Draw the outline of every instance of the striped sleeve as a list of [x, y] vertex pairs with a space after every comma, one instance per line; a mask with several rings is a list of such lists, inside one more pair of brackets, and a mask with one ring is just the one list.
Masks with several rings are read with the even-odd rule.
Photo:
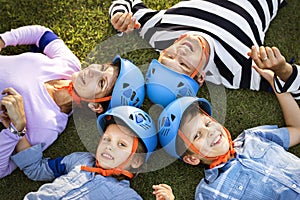
[[299, 74], [300, 70], [300, 66], [296, 65], [297, 64], [292, 64], [293, 70], [292, 74], [286, 82], [282, 81], [279, 77], [275, 76], [274, 81], [275, 89], [277, 93], [291, 92], [294, 98], [298, 100], [300, 99], [300, 76]]
[[147, 8], [141, 0], [117, 0], [113, 1], [109, 9], [109, 14], [111, 19], [112, 17], [112, 16], [118, 12], [122, 12], [124, 13], [129, 12], [136, 13], [136, 11], [142, 8]]

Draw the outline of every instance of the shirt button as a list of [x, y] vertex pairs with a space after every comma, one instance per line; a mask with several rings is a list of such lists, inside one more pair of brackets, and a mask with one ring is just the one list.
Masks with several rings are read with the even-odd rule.
[[238, 188], [239, 190], [243, 190], [243, 186], [241, 184]]
[[264, 151], [264, 148], [260, 148], [261, 151]]
[[265, 170], [265, 173], [268, 174], [269, 174], [269, 170]]
[[297, 187], [294, 183], [292, 186], [293, 190], [294, 189]]

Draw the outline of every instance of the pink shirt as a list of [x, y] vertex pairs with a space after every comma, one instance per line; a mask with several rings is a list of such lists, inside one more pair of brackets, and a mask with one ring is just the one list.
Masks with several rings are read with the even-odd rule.
[[[45, 87], [44, 83], [51, 80], [62, 79], [71, 79], [71, 75], [75, 72], [80, 70], [81, 66], [78, 59], [64, 43], [61, 39], [55, 39], [47, 45], [42, 53], [33, 53], [29, 52], [18, 55], [0, 55], [0, 91], [8, 87], [12, 87], [22, 95], [27, 122], [26, 126], [27, 132], [26, 136], [31, 145], [42, 143], [44, 150], [55, 141], [60, 133], [65, 129], [68, 119], [68, 115], [62, 113], [57, 105], [49, 95]], [[12, 46], [28, 44], [34, 44], [39, 45], [39, 41], [45, 32], [50, 30], [41, 26], [36, 25], [34, 26], [27, 26], [12, 30], [0, 35], [6, 46]], [[20, 138], [11, 133], [8, 129], [2, 129], [0, 136], [0, 178], [10, 174], [16, 167], [14, 163], [9, 159], [13, 153], [15, 146]], [[2, 96], [0, 93], [0, 100]]]

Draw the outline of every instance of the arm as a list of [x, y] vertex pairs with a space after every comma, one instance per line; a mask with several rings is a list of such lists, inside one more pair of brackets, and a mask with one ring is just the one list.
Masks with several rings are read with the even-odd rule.
[[65, 164], [63, 162], [62, 164], [63, 157], [57, 158], [58, 159], [53, 159], [43, 158], [42, 150], [42, 146], [43, 145], [39, 144], [31, 147], [29, 146], [24, 150], [18, 153], [11, 157], [12, 159], [15, 163], [24, 173], [27, 177], [33, 180], [40, 181], [50, 181], [58, 177], [67, 173]]
[[19, 144], [21, 140], [25, 140], [27, 139], [11, 132], [8, 127], [12, 125], [19, 131], [23, 130], [26, 125], [26, 121], [24, 109], [23, 105], [22, 96], [16, 91], [12, 88], [7, 88], [2, 91], [2, 95], [7, 94], [0, 100], [0, 108], [1, 112], [0, 115], [0, 119], [2, 123], [6, 128], [1, 131], [0, 138], [0, 176], [1, 178], [11, 173], [15, 168], [15, 166], [10, 159], [10, 157], [14, 152], [16, 146], [19, 146], [19, 148], [25, 148], [23, 145], [24, 143]]
[[[300, 143], [300, 119], [299, 121], [300, 111], [299, 106], [290, 93], [284, 93], [280, 94], [276, 93], [276, 95], [280, 104], [283, 114], [286, 126], [289, 131], [290, 137], [290, 147], [296, 145]], [[254, 46], [249, 54], [258, 66], [254, 66], [254, 67], [258, 73], [264, 77], [270, 83], [274, 89], [275, 85], [274, 84], [274, 74], [276, 67], [274, 68], [272, 67], [272, 63], [276, 63], [281, 62], [286, 59], [282, 59], [280, 52], [278, 53], [279, 50], [277, 48], [273, 48], [271, 52], [267, 47], [260, 47], [259, 53]], [[282, 64], [282, 71], [290, 71], [290, 66], [287, 64]], [[260, 59], [264, 58], [266, 50], [268, 53], [268, 59], [271, 60], [267, 62]]]
[[253, 60], [257, 63], [257, 65], [263, 69], [268, 69], [272, 70], [275, 74], [274, 79], [275, 91], [278, 93], [291, 92], [295, 92], [295, 94], [300, 93], [299, 89], [300, 87], [300, 78], [299, 73], [300, 67], [295, 64], [292, 65], [286, 62], [286, 60], [284, 56], [282, 56], [278, 48], [274, 47], [270, 48], [271, 47], [260, 47], [260, 55], [255, 58], [257, 60]]
[[[38, 25], [34, 25], [30, 26], [26, 26], [20, 27], [16, 29], [13, 29], [4, 33], [0, 35], [4, 43], [4, 47], [8, 46], [25, 45], [36, 45], [35, 51], [38, 52], [43, 53], [49, 57], [52, 58], [60, 57], [64, 59], [68, 62], [68, 65], [78, 69], [80, 68], [80, 62], [78, 59], [57, 35], [52, 31], [48, 28]], [[1, 41], [0, 43], [0, 49], [1, 47]]]
[[156, 197], [156, 200], [174, 200], [175, 198], [174, 193], [173, 195], [172, 189], [169, 185], [165, 184], [161, 184], [157, 185], [153, 185], [153, 189], [154, 189], [153, 193]]

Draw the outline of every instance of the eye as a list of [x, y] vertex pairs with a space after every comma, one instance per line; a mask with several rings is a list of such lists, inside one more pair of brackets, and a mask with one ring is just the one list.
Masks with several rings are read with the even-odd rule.
[[99, 81], [99, 85], [102, 89], [104, 86], [105, 80], [101, 79], [103, 80]]
[[209, 127], [211, 123], [211, 121], [207, 121], [205, 124], [206, 127]]
[[201, 136], [201, 132], [197, 132], [194, 137], [194, 140], [196, 140], [200, 138]]
[[103, 139], [102, 140], [106, 142], [110, 142], [110, 138], [108, 137], [103, 137]]
[[121, 147], [127, 147], [128, 146], [127, 143], [123, 142], [119, 142], [118, 146], [119, 145]]
[[188, 68], [188, 66], [184, 63], [180, 63], [180, 65], [186, 68]]

